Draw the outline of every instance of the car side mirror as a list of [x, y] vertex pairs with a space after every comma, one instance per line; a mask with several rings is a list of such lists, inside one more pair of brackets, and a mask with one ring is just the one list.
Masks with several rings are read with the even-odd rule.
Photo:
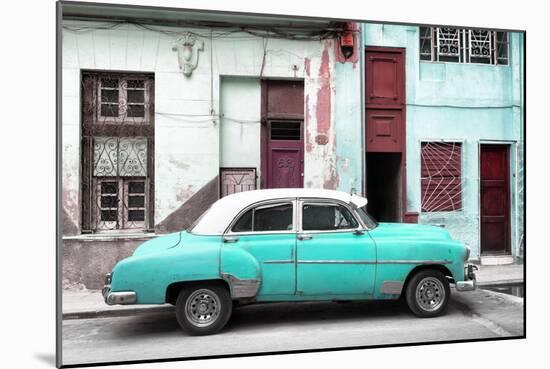
[[356, 229], [353, 233], [355, 235], [363, 235], [364, 233], [364, 231], [360, 229]]

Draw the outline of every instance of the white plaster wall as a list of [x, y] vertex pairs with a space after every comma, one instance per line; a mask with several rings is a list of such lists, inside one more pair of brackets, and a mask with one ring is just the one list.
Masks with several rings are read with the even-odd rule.
[[241, 77], [223, 77], [221, 83], [220, 109], [221, 113], [220, 124], [220, 166], [225, 168], [236, 167], [251, 167], [256, 168], [257, 178], [261, 177], [260, 168], [260, 138], [261, 100], [261, 87], [259, 78]]
[[[259, 77], [264, 53], [264, 39], [238, 32], [221, 38], [215, 33], [211, 41], [210, 30], [155, 26], [155, 31], [142, 29], [132, 25], [122, 25], [108, 30], [94, 29], [76, 31], [66, 28], [105, 26], [104, 22], [64, 21], [63, 37], [63, 178], [64, 206], [75, 224], [79, 224], [79, 207], [80, 75], [82, 69], [99, 70], [153, 72], [155, 77], [155, 224], [160, 222], [218, 174], [220, 163], [220, 124], [218, 117], [220, 110], [220, 76]], [[265, 48], [265, 60], [261, 78], [288, 78], [304, 79], [305, 93], [308, 103], [306, 107], [306, 127], [305, 174], [305, 187], [323, 187], [335, 172], [334, 121], [333, 103], [329, 108], [330, 114], [329, 145], [315, 145], [314, 139], [317, 133], [317, 92], [323, 82], [330, 85], [331, 102], [334, 102], [334, 55], [332, 41], [297, 41], [269, 39]], [[180, 72], [176, 53], [171, 50], [180, 35], [187, 31], [197, 32], [204, 43], [204, 50], [200, 53], [198, 66], [190, 78]], [[329, 57], [321, 74], [323, 49]], [[305, 61], [309, 60], [309, 74], [305, 69]], [[156, 30], [170, 31], [169, 35]], [[243, 109], [248, 108], [248, 104], [242, 104]]]

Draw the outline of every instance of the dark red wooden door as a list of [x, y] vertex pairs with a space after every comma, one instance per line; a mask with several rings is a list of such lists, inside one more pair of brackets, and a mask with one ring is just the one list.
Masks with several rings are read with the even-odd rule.
[[366, 148], [368, 152], [404, 152], [405, 85], [405, 66], [404, 62], [405, 50], [397, 48], [389, 48], [369, 47], [366, 51], [365, 73], [366, 77], [366, 131], [367, 141]]
[[404, 102], [405, 69], [404, 66], [404, 50], [393, 48], [376, 48], [372, 47], [367, 49], [366, 56], [366, 89], [367, 105], [372, 107], [376, 105], [381, 108], [388, 107], [400, 107]]
[[510, 216], [509, 181], [509, 146], [505, 145], [481, 145], [480, 154], [480, 201], [481, 223], [481, 255], [501, 255], [510, 253]]
[[[301, 137], [301, 128], [302, 124], [300, 121], [288, 122], [276, 122], [270, 121], [269, 126], [271, 133], [268, 145], [268, 160], [267, 164], [268, 170], [268, 182], [266, 188], [299, 188], [303, 187], [303, 141]], [[285, 135], [282, 140], [277, 134], [282, 130], [286, 130]], [[282, 129], [277, 130], [278, 126], [283, 125], [292, 127], [292, 129]]]
[[264, 80], [262, 84], [262, 111], [261, 178], [262, 188], [303, 188], [304, 143], [303, 126], [304, 96], [303, 81], [295, 81]]
[[[366, 142], [367, 162], [366, 175], [367, 195], [370, 199], [369, 210], [382, 209], [377, 216], [386, 221], [393, 221], [418, 219], [406, 212], [407, 195], [406, 176], [406, 152], [405, 147], [406, 127], [405, 48], [367, 47], [365, 51], [365, 92]], [[393, 210], [389, 212], [384, 208], [389, 202]], [[396, 165], [399, 170], [394, 170]], [[394, 185], [400, 182], [400, 186]]]

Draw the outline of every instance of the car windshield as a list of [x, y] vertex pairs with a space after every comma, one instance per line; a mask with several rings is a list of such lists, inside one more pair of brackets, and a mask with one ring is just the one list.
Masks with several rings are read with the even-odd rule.
[[368, 228], [369, 229], [373, 229], [377, 227], [378, 226], [378, 222], [363, 209], [365, 208], [356, 208], [357, 212], [361, 218], [363, 222]]

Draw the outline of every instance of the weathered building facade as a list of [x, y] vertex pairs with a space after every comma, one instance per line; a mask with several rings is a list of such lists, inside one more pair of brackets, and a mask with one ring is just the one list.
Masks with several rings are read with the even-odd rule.
[[[453, 236], [472, 248], [471, 258], [486, 263], [510, 262], [523, 255], [524, 160], [523, 133], [524, 102], [523, 97], [524, 41], [522, 33], [454, 28], [364, 24], [362, 29], [365, 52], [367, 157], [366, 177], [369, 200], [376, 202], [374, 212], [389, 220], [406, 220], [445, 226]], [[392, 171], [377, 171], [376, 166], [385, 163], [396, 168]], [[384, 208], [388, 202], [396, 205], [394, 212], [376, 209], [377, 205]], [[387, 190], [396, 181], [400, 183], [394, 187], [393, 196]]]
[[[329, 188], [368, 194], [373, 213], [383, 220], [444, 224], [454, 236], [472, 246], [474, 260], [480, 257], [481, 230], [479, 159], [485, 143], [506, 148], [508, 177], [510, 246], [503, 254], [517, 256], [521, 241], [522, 95], [522, 40], [519, 34], [509, 33], [506, 65], [420, 61], [420, 27], [382, 25], [198, 13], [163, 10], [149, 11], [111, 8], [108, 15], [99, 6], [89, 5], [64, 5], [62, 44], [62, 151], [63, 280], [69, 283], [80, 283], [89, 288], [101, 288], [102, 276], [146, 239], [187, 228], [214, 200], [232, 192], [261, 188], [286, 187]], [[444, 167], [445, 175], [431, 173], [435, 166], [422, 166], [423, 160], [448, 162], [445, 155], [461, 165]], [[439, 191], [441, 181], [451, 190]]]
[[[356, 127], [357, 133], [346, 131], [351, 136], [360, 135], [360, 71], [357, 60], [357, 34], [344, 23], [292, 21], [254, 17], [232, 17], [229, 24], [225, 15], [190, 15], [185, 13], [134, 14], [133, 18], [117, 19], [88, 20], [98, 8], [64, 8], [63, 39], [63, 117], [62, 167], [63, 196], [63, 267], [65, 280], [96, 288], [102, 283], [102, 276], [121, 258], [130, 254], [138, 244], [155, 235], [184, 229], [219, 197], [236, 191], [274, 187], [339, 188], [342, 181], [346, 182], [343, 187], [361, 192], [360, 156], [360, 150], [337, 149], [340, 140], [346, 145], [346, 134], [337, 135], [339, 123]], [[352, 55], [343, 56], [339, 37], [345, 33], [349, 35]]]

